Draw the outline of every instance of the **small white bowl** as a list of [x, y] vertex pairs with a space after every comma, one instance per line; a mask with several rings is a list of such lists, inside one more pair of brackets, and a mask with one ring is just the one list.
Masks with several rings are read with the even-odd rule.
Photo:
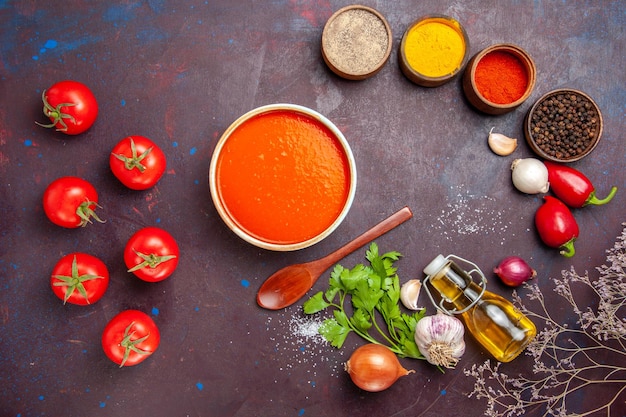
[[247, 242], [261, 248], [277, 251], [291, 251], [306, 248], [320, 241], [332, 233], [346, 217], [354, 198], [357, 178], [355, 161], [349, 144], [339, 129], [325, 117], [314, 110], [294, 104], [273, 104], [257, 108], [241, 116], [223, 133], [216, 146], [210, 163], [209, 182], [212, 200], [221, 218], [232, 231]]

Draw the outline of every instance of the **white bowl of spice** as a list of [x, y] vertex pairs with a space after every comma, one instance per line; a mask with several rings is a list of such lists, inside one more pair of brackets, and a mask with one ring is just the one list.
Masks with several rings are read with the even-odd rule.
[[351, 5], [337, 10], [328, 20], [323, 30], [322, 37], [322, 56], [328, 67], [336, 74], [343, 78], [353, 80], [362, 80], [372, 76], [380, 71], [389, 58], [392, 47], [392, 34], [389, 24], [381, 13], [370, 7], [359, 5]]
[[419, 85], [427, 87], [437, 87], [453, 79], [461, 70], [467, 61], [469, 48], [469, 40], [467, 34], [462, 26], [457, 20], [445, 15], [428, 15], [413, 22], [404, 33], [400, 46], [399, 54], [399, 62], [401, 70], [408, 79]]

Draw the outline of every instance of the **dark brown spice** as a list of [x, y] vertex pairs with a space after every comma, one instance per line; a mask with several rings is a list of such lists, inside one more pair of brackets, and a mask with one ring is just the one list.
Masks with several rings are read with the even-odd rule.
[[573, 93], [558, 93], [544, 99], [536, 107], [534, 111], [530, 116], [530, 129], [534, 140], [539, 148], [550, 156], [565, 160], [574, 158], [582, 154], [592, 145], [599, 128], [599, 115], [592, 103], [584, 96]]

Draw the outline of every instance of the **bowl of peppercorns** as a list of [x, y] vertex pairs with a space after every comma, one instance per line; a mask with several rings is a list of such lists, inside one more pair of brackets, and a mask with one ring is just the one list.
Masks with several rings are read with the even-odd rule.
[[591, 97], [580, 91], [572, 89], [558, 89], [549, 92], [540, 97], [527, 113], [525, 124], [525, 133], [526, 141], [535, 153], [544, 159], [556, 162], [567, 163], [579, 160], [586, 156], [595, 149], [601, 137], [603, 126], [602, 116], [598, 106]]

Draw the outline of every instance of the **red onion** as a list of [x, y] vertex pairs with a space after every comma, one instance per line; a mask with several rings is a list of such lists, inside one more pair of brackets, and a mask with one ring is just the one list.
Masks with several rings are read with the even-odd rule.
[[509, 286], [516, 287], [533, 278], [537, 275], [536, 271], [527, 264], [526, 261], [519, 257], [515, 256], [509, 256], [501, 261], [500, 263], [493, 271], [503, 282], [505, 284]]

